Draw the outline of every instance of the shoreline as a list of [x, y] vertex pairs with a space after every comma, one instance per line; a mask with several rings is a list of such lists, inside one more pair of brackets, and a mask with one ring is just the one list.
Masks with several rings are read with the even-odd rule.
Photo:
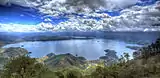
[[11, 44], [13, 44], [23, 42], [30, 42], [43, 41], [41, 42], [50, 41], [58, 41], [71, 40], [83, 40], [94, 39], [96, 38], [93, 38], [89, 37], [91, 38], [81, 37], [67, 37], [69, 38], [64, 38], [54, 39], [50, 40], [52, 39], [48, 40], [47, 39], [45, 40], [39, 40], [41, 39], [37, 40], [23, 40], [22, 38], [22, 40], [8, 41], [0, 41], [0, 48], [1, 48], [6, 45]]

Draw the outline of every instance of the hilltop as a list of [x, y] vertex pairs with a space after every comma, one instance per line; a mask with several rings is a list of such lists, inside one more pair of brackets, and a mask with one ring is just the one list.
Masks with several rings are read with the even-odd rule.
[[84, 64], [85, 64], [85, 58], [73, 56], [72, 54], [68, 53], [66, 54], [55, 55], [53, 56], [47, 58], [49, 59], [44, 60], [44, 62], [47, 66], [54, 67], [61, 67], [74, 66], [80, 66]]
[[18, 47], [13, 47], [9, 48], [5, 48], [5, 49], [0, 48], [0, 71], [2, 69], [4, 64], [5, 64], [12, 58], [14, 58], [28, 54], [28, 51], [22, 48]]

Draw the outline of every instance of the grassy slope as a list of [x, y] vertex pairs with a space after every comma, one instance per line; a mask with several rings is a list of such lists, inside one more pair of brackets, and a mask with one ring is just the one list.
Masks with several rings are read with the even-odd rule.
[[56, 55], [51, 57], [44, 61], [45, 64], [52, 67], [60, 67], [73, 66], [78, 66], [84, 64], [85, 62], [84, 61], [86, 60], [81, 59], [70, 54], [59, 54], [61, 55]]

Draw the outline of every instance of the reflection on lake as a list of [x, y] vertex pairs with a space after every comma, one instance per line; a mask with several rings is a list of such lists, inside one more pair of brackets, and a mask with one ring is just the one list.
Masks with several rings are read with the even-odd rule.
[[131, 55], [134, 50], [132, 50], [128, 48], [125, 47], [128, 46], [136, 46], [136, 44], [129, 44], [122, 41], [115, 40], [99, 39], [88, 39], [84, 40], [70, 40], [54, 41], [49, 41], [41, 42], [43, 41], [27, 42], [23, 42], [14, 44], [10, 44], [3, 47], [3, 48], [14, 47], [22, 47], [20, 46], [24, 45], [22, 46], [30, 52], [32, 52], [31, 56], [34, 57], [42, 57], [49, 53], [54, 52], [52, 53], [59, 54], [70, 53], [74, 55], [83, 56], [86, 58], [90, 60], [97, 59], [101, 56], [105, 55], [105, 54], [104, 50], [107, 49], [114, 50], [116, 51], [118, 56], [122, 55], [124, 53], [122, 52], [127, 52]]

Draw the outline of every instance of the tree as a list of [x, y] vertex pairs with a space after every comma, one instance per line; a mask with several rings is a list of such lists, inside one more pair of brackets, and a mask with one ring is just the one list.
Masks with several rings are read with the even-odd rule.
[[129, 60], [130, 55], [128, 53], [124, 53], [124, 58], [125, 56], [126, 61], [130, 61]]
[[37, 63], [35, 58], [31, 58], [28, 56], [22, 56], [15, 58], [9, 61], [8, 64], [7, 63], [4, 67], [4, 70], [2, 72], [2, 78], [37, 78], [37, 76], [41, 73], [42, 69], [44, 69], [43, 65], [39, 63]]
[[125, 59], [123, 55], [121, 55], [121, 57], [119, 59], [119, 63], [124, 63], [125, 61]]

